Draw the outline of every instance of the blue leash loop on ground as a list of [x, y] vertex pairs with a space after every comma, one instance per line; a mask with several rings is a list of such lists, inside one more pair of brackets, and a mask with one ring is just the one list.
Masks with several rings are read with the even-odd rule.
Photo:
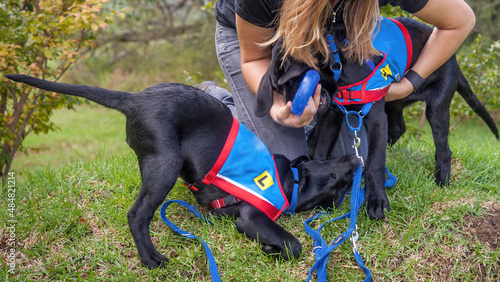
[[[160, 209], [160, 214], [161, 218], [166, 225], [172, 229], [177, 233], [182, 236], [189, 239], [198, 239], [204, 246], [212, 280], [212, 281], [216, 282], [220, 282], [220, 276], [218, 270], [218, 268], [213, 255], [210, 249], [206, 243], [202, 239], [197, 237], [191, 233], [183, 230], [178, 227], [166, 218], [165, 212], [168, 206], [172, 204], [172, 203], [176, 203], [186, 208], [197, 217], [206, 222], [212, 224], [209, 220], [198, 212], [195, 207], [190, 205], [186, 202], [181, 200], [170, 200], [164, 203], [163, 203]], [[289, 209], [286, 213], [292, 214], [295, 212], [295, 208], [297, 203], [298, 189], [298, 170], [295, 168], [291, 168], [293, 173], [295, 182], [293, 188], [293, 192], [291, 201]]]
[[[328, 221], [324, 223], [316, 230], [315, 230], [309, 226], [310, 222], [324, 215], [326, 213], [321, 212], [309, 219], [305, 221], [304, 226], [307, 234], [314, 239], [314, 250], [316, 258], [316, 261], [310, 269], [307, 281], [310, 281], [313, 273], [316, 269], [317, 273], [318, 281], [327, 281], [326, 266], [328, 260], [331, 252], [346, 240], [350, 236], [355, 234], [356, 235], [355, 239], [357, 240], [357, 228], [356, 224], [358, 211], [364, 199], [364, 189], [360, 189], [362, 174], [362, 167], [361, 163], [355, 173], [355, 176], [351, 198], [351, 208], [350, 212], [340, 217]], [[320, 234], [321, 229], [328, 223], [345, 218], [350, 218], [350, 224], [348, 230], [339, 236], [328, 246], [326, 243]], [[356, 248], [353, 248], [356, 260], [366, 273], [367, 277], [365, 281], [369, 281], [371, 278], [371, 273], [364, 265], [362, 260]], [[353, 237], [353, 245], [355, 241]]]
[[183, 230], [179, 228], [174, 224], [167, 219], [165, 213], [167, 207], [172, 203], [176, 203], [186, 208], [197, 217], [206, 222], [212, 224], [212, 223], [197, 211], [195, 207], [190, 205], [184, 201], [180, 200], [169, 200], [162, 205], [160, 211], [161, 218], [165, 223], [165, 224], [171, 228], [177, 233], [182, 236], [189, 239], [198, 239], [203, 245], [205, 249], [207, 260], [208, 260], [211, 277], [214, 282], [221, 282], [216, 262], [210, 249], [206, 243], [202, 239], [197, 237], [191, 233]]
[[[356, 224], [358, 212], [364, 200], [365, 188], [361, 188], [362, 170], [362, 166], [361, 163], [355, 173], [351, 197], [351, 208], [350, 212], [342, 216], [329, 220], [321, 225], [316, 231], [308, 225], [310, 222], [318, 219], [322, 216], [329, 213], [320, 212], [311, 218], [306, 220], [304, 224], [305, 230], [308, 235], [314, 239], [314, 250], [316, 261], [310, 269], [307, 281], [310, 281], [313, 273], [316, 269], [317, 273], [318, 281], [327, 281], [326, 266], [328, 260], [331, 252], [345, 241], [349, 237], [351, 236], [351, 241], [353, 244], [353, 252], [356, 262], [363, 270], [366, 276], [365, 281], [371, 281], [371, 273], [367, 267], [364, 264], [360, 254], [357, 249], [356, 242], [358, 238], [357, 226]], [[350, 224], [348, 230], [339, 236], [328, 246], [320, 234], [321, 229], [328, 223], [346, 218], [350, 218]], [[387, 167], [386, 169], [389, 178], [385, 182], [385, 187], [392, 187], [398, 179], [388, 171]]]

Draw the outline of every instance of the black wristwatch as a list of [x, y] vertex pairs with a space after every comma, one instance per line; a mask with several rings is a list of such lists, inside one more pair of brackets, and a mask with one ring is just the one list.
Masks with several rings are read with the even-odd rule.
[[414, 92], [424, 83], [425, 79], [423, 78], [418, 74], [412, 70], [411, 69], [407, 71], [404, 76], [414, 87]]

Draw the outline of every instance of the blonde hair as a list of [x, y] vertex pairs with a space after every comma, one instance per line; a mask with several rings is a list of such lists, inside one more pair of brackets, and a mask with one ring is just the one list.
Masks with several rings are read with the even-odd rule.
[[[329, 47], [324, 37], [326, 32], [325, 27], [333, 11], [333, 6], [329, 0], [284, 0], [282, 8], [280, 13], [276, 32], [272, 38], [262, 45], [268, 46], [281, 39], [283, 40], [282, 51], [284, 57], [290, 56], [297, 60], [305, 62], [309, 66], [315, 68], [318, 62], [317, 55], [321, 54], [327, 62], [330, 55]], [[347, 33], [347, 39], [351, 42], [344, 50], [347, 57], [355, 62], [362, 63], [364, 59], [368, 59], [380, 53], [373, 46], [371, 41], [372, 33], [375, 30], [379, 16], [379, 0], [338, 0], [344, 2], [343, 15]]]

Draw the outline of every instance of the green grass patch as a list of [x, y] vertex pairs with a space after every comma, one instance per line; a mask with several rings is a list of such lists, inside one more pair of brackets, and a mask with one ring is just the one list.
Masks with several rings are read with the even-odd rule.
[[23, 175], [25, 171], [32, 171], [36, 168], [43, 167], [47, 165], [54, 167], [59, 167], [75, 159], [92, 160], [101, 155], [119, 155], [128, 152], [130, 149], [125, 141], [125, 117], [120, 112], [108, 109], [104, 107], [93, 104], [92, 105], [80, 106], [74, 110], [64, 109], [56, 110], [51, 118], [59, 129], [48, 134], [28, 135], [23, 144], [27, 150], [26, 154], [19, 152], [14, 161], [11, 171], [15, 172], [18, 176]]

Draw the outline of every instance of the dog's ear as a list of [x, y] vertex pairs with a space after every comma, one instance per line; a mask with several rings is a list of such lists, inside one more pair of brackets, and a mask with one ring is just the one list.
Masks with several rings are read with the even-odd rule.
[[255, 104], [254, 108], [254, 112], [257, 117], [261, 117], [267, 114], [270, 110], [273, 103], [273, 90], [271, 74], [272, 70], [271, 65], [261, 80], [256, 96]]
[[298, 167], [305, 163], [306, 161], [307, 163], [310, 159], [306, 156], [301, 156], [297, 158], [293, 160], [292, 159], [290, 166], [294, 167]]
[[[292, 58], [288, 57], [283, 64], [283, 71], [277, 82], [278, 85], [284, 85], [288, 83], [289, 82], [294, 81], [293, 83], [297, 84], [297, 83], [300, 84], [301, 79], [304, 75], [310, 68], [304, 63], [302, 63]], [[297, 86], [298, 89], [298, 84]]]
[[256, 102], [254, 108], [254, 112], [257, 117], [261, 117], [267, 114], [270, 110], [273, 103], [273, 90], [278, 90], [278, 79], [282, 76], [281, 59], [281, 51], [282, 41], [278, 40], [272, 47], [271, 52], [271, 61], [268, 69], [261, 80], [256, 96]]
[[290, 167], [291, 165], [291, 163], [289, 159], [285, 156], [281, 154], [273, 154], [273, 158], [276, 164], [276, 167]]
[[306, 182], [309, 174], [309, 170], [306, 164], [310, 161], [309, 157], [305, 156], [301, 156], [291, 161], [290, 166], [296, 168], [299, 174], [299, 187], [304, 187], [306, 186]]
[[309, 168], [308, 170], [307, 163], [311, 160], [306, 156], [301, 156], [291, 161], [290, 166], [297, 169], [299, 176], [299, 187], [306, 187], [306, 183], [308, 178], [309, 172]]

